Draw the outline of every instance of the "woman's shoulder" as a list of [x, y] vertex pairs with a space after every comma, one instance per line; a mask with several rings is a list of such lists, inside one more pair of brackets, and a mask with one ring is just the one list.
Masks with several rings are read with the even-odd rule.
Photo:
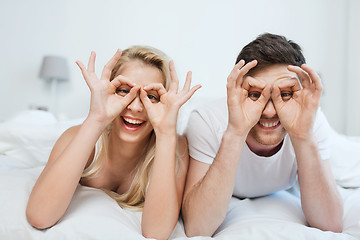
[[186, 137], [183, 135], [178, 135], [177, 138], [177, 158], [183, 162], [187, 165], [189, 160], [188, 145]]
[[64, 150], [70, 143], [74, 137], [75, 137], [79, 130], [81, 126], [82, 125], [76, 125], [69, 128], [63, 132], [56, 142], [51, 152], [49, 159], [50, 162], [57, 158]]
[[76, 125], [69, 128], [63, 132], [56, 142], [54, 146], [54, 148], [56, 147], [60, 147], [60, 149], [62, 145], [68, 145], [68, 144], [74, 137], [78, 132], [80, 128], [81, 125]]
[[81, 126], [82, 125], [77, 125], [73, 126], [64, 131], [64, 133], [60, 136], [63, 137], [73, 137], [79, 130]]
[[188, 146], [186, 137], [183, 135], [177, 135], [177, 149], [179, 152], [183, 152], [188, 150]]
[[177, 135], [177, 145], [176, 154], [177, 168], [176, 173], [177, 171], [177, 177], [184, 177], [186, 176], [189, 163], [189, 157], [187, 140], [185, 136], [183, 135]]

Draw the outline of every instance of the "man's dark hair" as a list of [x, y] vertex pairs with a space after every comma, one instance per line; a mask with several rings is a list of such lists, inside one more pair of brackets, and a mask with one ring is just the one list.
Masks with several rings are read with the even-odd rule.
[[262, 68], [270, 65], [277, 64], [287, 64], [291, 65], [300, 66], [306, 62], [304, 57], [300, 46], [292, 41], [287, 39], [283, 36], [273, 34], [269, 33], [265, 33], [260, 35], [254, 40], [245, 46], [241, 51], [236, 60], [237, 64], [242, 58], [247, 63], [253, 60], [257, 60], [258, 62], [257, 66], [254, 69]]

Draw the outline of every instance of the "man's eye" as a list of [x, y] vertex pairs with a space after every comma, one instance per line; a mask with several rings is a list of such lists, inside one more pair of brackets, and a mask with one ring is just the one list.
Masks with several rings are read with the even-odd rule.
[[283, 101], [287, 101], [290, 100], [290, 99], [292, 96], [293, 95], [292, 92], [281, 92], [281, 97]]
[[159, 102], [159, 98], [157, 96], [150, 94], [147, 95], [148, 97], [151, 101], [151, 102], [155, 103]]
[[261, 96], [261, 92], [250, 92], [249, 91], [248, 96], [251, 100], [255, 101]]
[[128, 89], [120, 88], [116, 90], [116, 93], [121, 96], [124, 96], [129, 93], [129, 90]]

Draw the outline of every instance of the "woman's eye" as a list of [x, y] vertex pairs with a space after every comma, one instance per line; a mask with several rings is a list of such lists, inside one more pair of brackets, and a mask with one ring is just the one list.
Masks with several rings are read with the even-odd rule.
[[249, 91], [248, 96], [251, 100], [256, 101], [259, 97], [260, 99], [261, 93], [261, 92], [250, 92]]
[[290, 100], [290, 99], [292, 96], [293, 95], [292, 92], [281, 92], [281, 97], [283, 101], [287, 101]]
[[159, 98], [157, 96], [150, 94], [147, 95], [148, 97], [151, 101], [151, 102], [155, 103], [159, 102]]
[[129, 90], [124, 88], [120, 88], [116, 90], [116, 93], [121, 96], [124, 96], [129, 93]]

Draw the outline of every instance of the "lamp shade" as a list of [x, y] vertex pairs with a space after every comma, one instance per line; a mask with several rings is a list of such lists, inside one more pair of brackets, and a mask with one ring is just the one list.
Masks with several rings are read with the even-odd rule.
[[39, 77], [45, 80], [49, 80], [68, 81], [69, 79], [69, 71], [67, 63], [67, 61], [64, 57], [56, 56], [44, 56], [43, 59], [40, 72]]

